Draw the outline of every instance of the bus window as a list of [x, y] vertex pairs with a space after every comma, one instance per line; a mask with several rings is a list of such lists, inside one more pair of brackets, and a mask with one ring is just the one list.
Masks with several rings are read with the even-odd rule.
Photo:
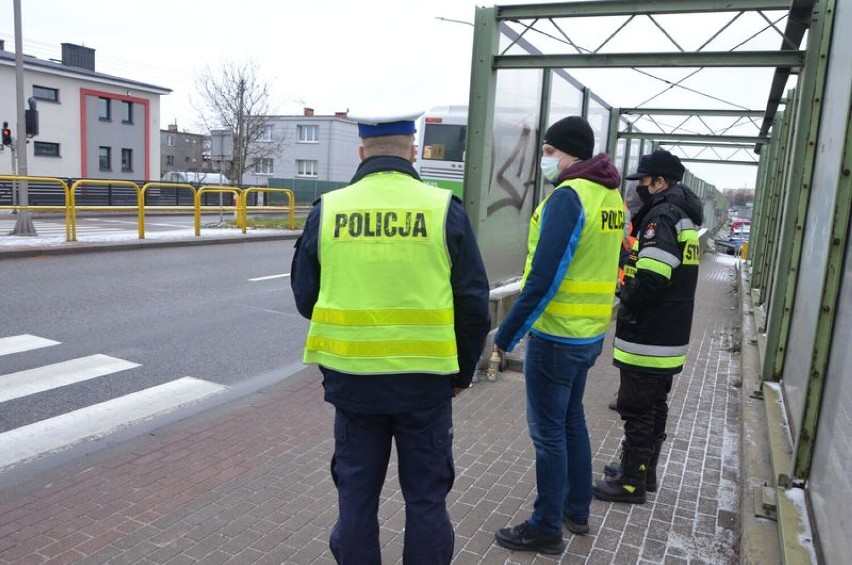
[[424, 160], [456, 161], [463, 163], [464, 159], [466, 132], [466, 125], [434, 124], [426, 124], [423, 139], [423, 148], [422, 155]]

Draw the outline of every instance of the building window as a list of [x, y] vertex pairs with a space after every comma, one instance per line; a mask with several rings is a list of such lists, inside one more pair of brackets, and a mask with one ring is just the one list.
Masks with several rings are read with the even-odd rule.
[[267, 124], [259, 128], [258, 137], [257, 136], [258, 141], [272, 141], [273, 139], [272, 134], [273, 136], [273, 128], [272, 124]]
[[133, 150], [128, 148], [122, 148], [121, 153], [121, 160], [122, 172], [133, 172], [132, 163], [132, 156]]
[[40, 142], [34, 142], [34, 156], [43, 156], [60, 157], [60, 143]]
[[298, 142], [309, 143], [314, 143], [318, 142], [318, 125], [297, 125], [298, 135]]
[[318, 169], [316, 160], [296, 160], [297, 170], [297, 176], [310, 177], [318, 177], [317, 169]]
[[111, 121], [111, 101], [109, 98], [99, 97], [98, 101], [99, 119], [103, 121]]
[[258, 160], [255, 169], [255, 174], [262, 175], [269, 175], [273, 174], [273, 159], [269, 158], [263, 158]]
[[111, 147], [101, 146], [99, 148], [99, 171], [111, 171]]
[[174, 164], [174, 156], [170, 155], [166, 156], [166, 165], [169, 166], [173, 166]]
[[54, 102], [59, 102], [59, 90], [54, 88], [33, 85], [33, 97], [39, 100]]
[[133, 124], [133, 102], [126, 101], [122, 101], [122, 123], [129, 124]]
[[175, 143], [175, 137], [172, 135], [167, 135], [166, 138], [166, 142], [168, 146], [173, 147]]

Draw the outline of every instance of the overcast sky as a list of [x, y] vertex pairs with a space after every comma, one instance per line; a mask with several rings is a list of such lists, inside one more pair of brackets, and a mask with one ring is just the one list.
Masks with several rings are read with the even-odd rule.
[[[79, 44], [96, 49], [96, 70], [172, 89], [173, 93], [161, 99], [161, 127], [174, 122], [182, 129], [200, 131], [197, 113], [190, 104], [197, 76], [209, 66], [215, 69], [226, 61], [256, 61], [261, 79], [272, 85], [272, 108], [283, 114], [300, 113], [304, 106], [313, 107], [320, 115], [365, 106], [419, 108], [468, 103], [473, 27], [449, 21], [474, 22], [475, 0], [363, 0], [356, 2], [321, 0], [274, 2], [255, 0], [228, 1], [220, 0], [22, 0], [23, 40], [25, 53], [44, 59], [60, 59], [62, 42]], [[696, 165], [689, 168], [719, 188], [753, 186], [756, 167], [711, 167]], [[626, 90], [623, 82], [608, 80], [594, 82], [593, 76], [579, 77], [612, 105], [627, 106], [659, 86], [638, 93], [634, 100], [611, 100]], [[13, 0], [0, 3], [0, 39], [5, 39], [7, 50], [14, 50]], [[761, 92], [749, 106], [766, 107]], [[509, 0], [498, 4], [528, 3]], [[601, 31], [597, 36], [604, 37], [610, 32]]]

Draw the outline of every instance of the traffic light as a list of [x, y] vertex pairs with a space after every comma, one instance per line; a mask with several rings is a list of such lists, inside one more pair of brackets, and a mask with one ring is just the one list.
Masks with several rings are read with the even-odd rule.
[[38, 111], [31, 109], [27, 109], [29, 110], [25, 110], [25, 125], [26, 133], [27, 137], [33, 137], [38, 136], [39, 132], [39, 120]]
[[12, 136], [11, 131], [8, 126], [8, 122], [3, 122], [2, 135], [2, 146], [12, 146]]

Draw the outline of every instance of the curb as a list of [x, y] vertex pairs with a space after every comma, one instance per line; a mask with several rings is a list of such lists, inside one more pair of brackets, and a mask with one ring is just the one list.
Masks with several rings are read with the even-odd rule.
[[125, 242], [66, 242], [62, 246], [32, 247], [11, 248], [7, 250], [0, 248], [0, 260], [15, 258], [29, 258], [43, 256], [63, 255], [111, 251], [122, 251], [146, 248], [156, 248], [251, 242], [256, 241], [290, 240], [298, 238], [301, 232], [252, 235], [247, 235], [241, 238], [229, 237], [215, 237], [203, 239], [153, 240], [137, 240]]

